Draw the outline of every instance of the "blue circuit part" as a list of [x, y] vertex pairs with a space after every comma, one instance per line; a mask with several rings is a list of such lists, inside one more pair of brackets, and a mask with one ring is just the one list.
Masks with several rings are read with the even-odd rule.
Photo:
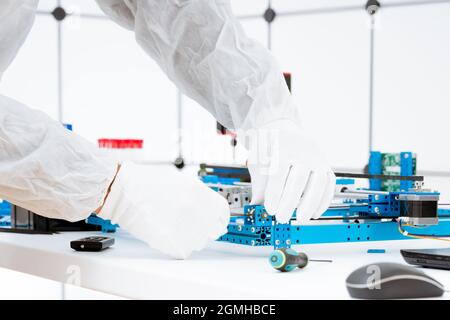
[[86, 223], [89, 224], [99, 226], [101, 227], [102, 232], [107, 233], [114, 233], [119, 226], [116, 224], [112, 224], [110, 220], [105, 220], [93, 214], [91, 216], [86, 219]]
[[[400, 176], [410, 176], [414, 175], [414, 156], [412, 152], [400, 152]], [[368, 174], [379, 175], [383, 174], [383, 154], [378, 151], [371, 151], [369, 160], [368, 169]], [[382, 190], [382, 183], [380, 179], [370, 179], [369, 181], [371, 190]], [[403, 180], [400, 183], [400, 189], [405, 191], [410, 189], [414, 187], [413, 181]]]

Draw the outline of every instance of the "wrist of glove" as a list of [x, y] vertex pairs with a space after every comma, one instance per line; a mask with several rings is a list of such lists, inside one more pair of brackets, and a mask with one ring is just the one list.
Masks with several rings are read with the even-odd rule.
[[154, 249], [178, 259], [185, 259], [194, 251], [203, 249], [209, 242], [215, 240], [227, 232], [227, 226], [229, 222], [229, 206], [226, 200], [208, 187], [199, 180], [180, 173], [174, 168], [167, 168], [156, 166], [137, 165], [132, 163], [123, 163], [116, 177], [99, 216], [118, 224], [125, 230], [137, 238], [145, 242]]
[[250, 132], [246, 137], [249, 148], [249, 156], [248, 165], [252, 180], [253, 204], [264, 204], [269, 214], [276, 216], [278, 222], [285, 223], [289, 221], [296, 209], [296, 219], [301, 223], [305, 223], [312, 218], [319, 218], [328, 207], [334, 196], [336, 178], [324, 155], [318, 149], [313, 141], [296, 121], [285, 120], [275, 120]]

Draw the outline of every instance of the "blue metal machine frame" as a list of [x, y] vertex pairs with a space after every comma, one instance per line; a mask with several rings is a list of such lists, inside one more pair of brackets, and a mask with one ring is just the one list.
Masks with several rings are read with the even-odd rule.
[[[370, 215], [354, 218], [354, 214], [361, 207], [357, 206], [343, 213], [338, 210], [330, 209], [323, 216], [341, 216], [343, 220], [329, 224], [325, 224], [321, 221], [310, 225], [280, 224], [276, 222], [274, 217], [267, 214], [263, 206], [257, 205], [249, 205], [244, 208], [244, 213], [242, 217], [232, 217], [228, 229], [228, 233], [218, 239], [222, 241], [238, 244], [254, 246], [272, 246], [276, 248], [289, 248], [293, 245], [320, 243], [352, 242], [375, 241], [413, 239], [398, 232], [398, 222], [389, 219], [381, 221], [369, 219]], [[450, 210], [439, 210], [440, 219], [438, 225], [429, 226], [421, 230], [421, 234], [432, 236], [450, 233]], [[414, 229], [410, 227], [403, 227], [406, 231], [414, 233]], [[347, 216], [353, 216], [346, 221]], [[395, 214], [391, 214], [395, 220]]]
[[[246, 205], [240, 213], [232, 215], [228, 228], [228, 232], [217, 240], [231, 243], [252, 246], [271, 246], [275, 248], [289, 248], [294, 245], [321, 243], [334, 243], [397, 240], [413, 239], [399, 232], [398, 220], [401, 215], [399, 196], [439, 196], [439, 192], [416, 191], [412, 189], [413, 185], [412, 181], [401, 181], [401, 191], [395, 192], [370, 194], [366, 199], [355, 200], [351, 199], [344, 201], [346, 207], [340, 208], [331, 208], [324, 213], [319, 221], [315, 221], [307, 225], [296, 225], [296, 220], [292, 219], [290, 223], [286, 224], [277, 223], [275, 218], [267, 213], [263, 205]], [[426, 236], [435, 236], [450, 234], [450, 210], [444, 209], [438, 209], [439, 222], [435, 225], [428, 225], [420, 229], [420, 234]], [[232, 173], [234, 169], [219, 168], [210, 173], [200, 175], [201, 179], [215, 190], [221, 185], [234, 185], [239, 179], [227, 177], [223, 178], [219, 174]], [[404, 151], [401, 155], [401, 176], [413, 176], [412, 153]], [[370, 174], [381, 174], [381, 153], [373, 152], [370, 159], [369, 170]], [[370, 190], [381, 190], [380, 180], [370, 179]], [[336, 184], [347, 185], [354, 185], [354, 179], [338, 179]], [[402, 229], [412, 234], [417, 230], [410, 226], [406, 226]]]

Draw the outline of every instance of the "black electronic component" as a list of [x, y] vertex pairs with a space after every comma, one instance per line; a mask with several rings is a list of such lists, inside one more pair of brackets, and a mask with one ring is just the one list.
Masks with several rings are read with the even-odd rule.
[[406, 262], [413, 265], [426, 267], [431, 268], [450, 270], [450, 248], [440, 248], [438, 249], [428, 249], [406, 250], [401, 250], [401, 254]]
[[76, 222], [70, 222], [63, 220], [46, 218], [26, 209], [13, 205], [11, 207], [11, 228], [2, 228], [0, 231], [22, 233], [45, 234], [49, 234], [57, 232], [76, 231], [101, 231], [101, 226], [87, 224], [84, 220]]
[[[239, 179], [243, 182], [250, 182], [250, 174], [247, 167], [241, 166], [225, 166], [215, 165], [201, 164], [200, 166], [201, 170], [204, 170], [214, 172], [213, 174], [223, 178], [235, 178]], [[351, 173], [335, 172], [336, 177], [340, 178], [371, 179], [391, 180], [410, 181], [416, 181], [420, 182], [425, 180], [423, 176], [411, 176], [389, 175], [379, 175], [367, 174]]]
[[422, 195], [412, 194], [414, 195], [405, 194], [401, 194], [398, 198], [400, 205], [400, 216], [408, 223], [414, 225], [427, 225], [438, 224], [438, 202], [439, 198], [438, 196]]
[[112, 246], [115, 242], [114, 238], [99, 236], [91, 236], [93, 237], [88, 237], [77, 240], [71, 241], [70, 245], [73, 250], [79, 251], [96, 252], [101, 251]]

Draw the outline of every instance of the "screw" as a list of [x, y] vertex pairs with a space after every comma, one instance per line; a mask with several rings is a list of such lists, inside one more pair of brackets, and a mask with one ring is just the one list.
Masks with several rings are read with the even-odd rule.
[[286, 239], [286, 244], [289, 245], [291, 245], [291, 241], [289, 238], [287, 241]]
[[252, 247], [253, 246], [255, 246], [255, 241], [253, 239], [251, 242]]
[[242, 226], [238, 225], [240, 226], [237, 227], [238, 231], [242, 231]]
[[280, 240], [276, 240], [275, 243], [277, 245], [281, 244], [280, 243]]
[[251, 229], [252, 234], [253, 233], [255, 232], [255, 228], [253, 226]]
[[379, 200], [379, 195], [375, 195], [375, 200]]
[[377, 212], [377, 215], [380, 211], [379, 207], [375, 207], [374, 210], [376, 214]]

